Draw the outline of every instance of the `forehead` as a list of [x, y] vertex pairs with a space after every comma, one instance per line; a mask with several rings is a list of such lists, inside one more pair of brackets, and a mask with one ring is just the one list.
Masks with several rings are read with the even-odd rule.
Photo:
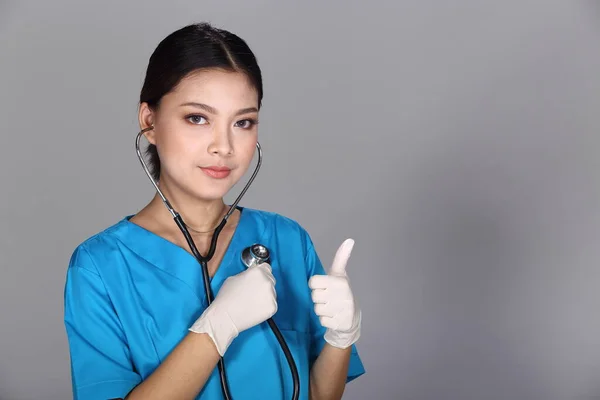
[[249, 107], [258, 107], [258, 93], [246, 74], [239, 72], [234, 72], [215, 69], [197, 71], [183, 78], [180, 82], [164, 99], [173, 102], [197, 102], [207, 104], [216, 108], [230, 109], [235, 109]]

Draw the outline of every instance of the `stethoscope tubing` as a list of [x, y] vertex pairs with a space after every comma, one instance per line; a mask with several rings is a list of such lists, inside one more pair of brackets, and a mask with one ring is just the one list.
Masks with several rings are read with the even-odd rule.
[[[149, 170], [142, 156], [140, 148], [140, 139], [144, 133], [155, 128], [151, 126], [141, 130], [136, 137], [135, 145], [138, 158], [146, 174], [152, 183], [156, 191], [173, 217], [175, 222], [181, 231], [193, 255], [201, 266], [203, 276], [204, 288], [207, 300], [207, 304], [210, 305], [214, 299], [210, 283], [211, 280], [208, 271], [208, 263], [214, 255], [218, 237], [233, 212], [237, 209], [238, 204], [253, 182], [262, 164], [262, 148], [257, 140], [256, 146], [258, 153], [258, 159], [257, 164], [250, 178], [218, 226], [213, 234], [208, 252], [206, 256], [202, 256], [198, 250], [188, 230], [186, 225], [180, 215], [172, 206], [166, 197], [162, 192]], [[291, 352], [284, 338], [273, 319], [269, 318], [267, 322], [277, 339], [283, 351], [289, 366], [293, 381], [293, 392], [292, 399], [297, 400], [299, 397], [299, 377], [296, 365]], [[223, 357], [221, 357], [218, 363], [218, 367], [220, 376], [221, 387], [226, 400], [231, 400], [231, 395], [228, 387], [225, 367]]]

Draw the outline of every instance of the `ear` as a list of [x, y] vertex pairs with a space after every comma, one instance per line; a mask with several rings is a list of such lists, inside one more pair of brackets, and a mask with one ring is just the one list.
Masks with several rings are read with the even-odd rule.
[[[149, 106], [146, 102], [142, 102], [139, 109], [139, 114], [138, 116], [140, 128], [144, 129], [151, 126], [154, 126], [155, 117], [154, 112]], [[144, 133], [145, 136], [149, 143], [156, 145], [155, 132], [154, 128]]]

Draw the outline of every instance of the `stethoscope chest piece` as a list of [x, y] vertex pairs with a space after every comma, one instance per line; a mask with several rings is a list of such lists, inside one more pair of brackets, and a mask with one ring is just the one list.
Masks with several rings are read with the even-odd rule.
[[258, 244], [254, 244], [250, 246], [243, 250], [241, 257], [243, 262], [245, 266], [249, 268], [253, 266], [258, 265], [262, 263], [270, 263], [270, 253], [268, 249], [264, 245]]

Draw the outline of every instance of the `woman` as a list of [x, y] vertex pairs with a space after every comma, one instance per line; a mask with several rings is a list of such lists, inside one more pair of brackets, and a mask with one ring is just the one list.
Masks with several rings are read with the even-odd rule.
[[[264, 322], [272, 316], [290, 348], [300, 376], [300, 399], [340, 399], [347, 382], [365, 373], [354, 344], [360, 336], [360, 314], [344, 271], [353, 243], [347, 240], [340, 248], [329, 275], [324, 271], [307, 232], [293, 220], [273, 213], [237, 207], [220, 233], [213, 259], [207, 264], [215, 299], [207, 307], [201, 271], [174, 219], [157, 195], [137, 214], [128, 216], [79, 245], [70, 260], [65, 289], [65, 324], [70, 348], [73, 390], [75, 399], [223, 399], [220, 376], [216, 367], [222, 356], [232, 399], [291, 399], [292, 383], [289, 367], [273, 333]], [[201, 254], [206, 254], [216, 227], [229, 209], [222, 198], [248, 169], [256, 149], [258, 116], [263, 94], [261, 72], [248, 45], [234, 34], [205, 24], [194, 24], [183, 28], [166, 37], [152, 54], [140, 98], [139, 121], [149, 145], [151, 172], [168, 200], [182, 217]], [[270, 262], [247, 268], [239, 259], [243, 249], [256, 242], [264, 245], [273, 253]]]

